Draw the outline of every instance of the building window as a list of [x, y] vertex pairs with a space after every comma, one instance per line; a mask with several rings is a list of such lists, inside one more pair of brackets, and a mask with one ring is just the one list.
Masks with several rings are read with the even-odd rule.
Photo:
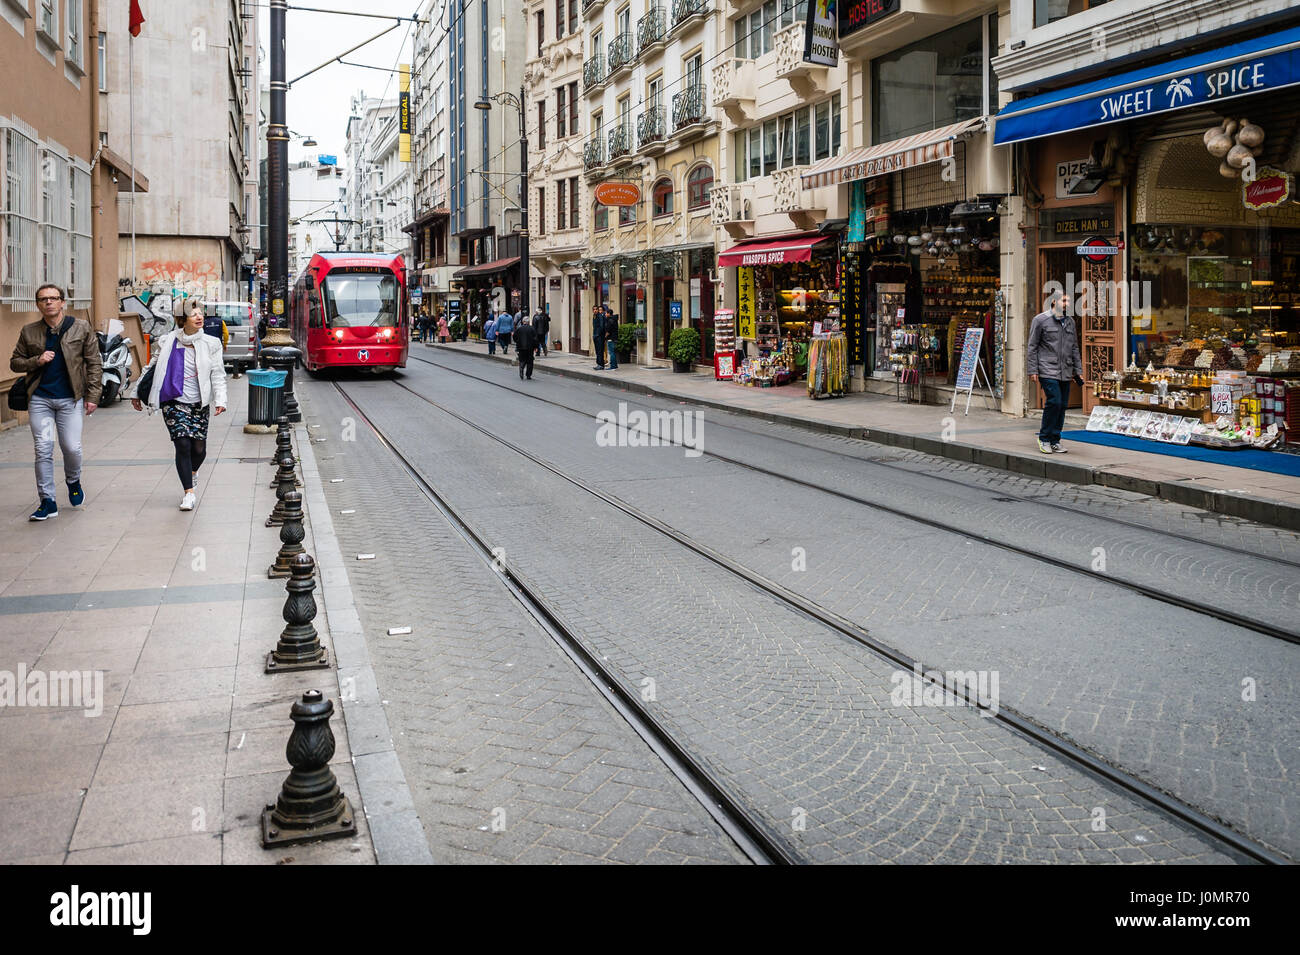
[[68, 297], [73, 307], [89, 307], [93, 297], [93, 284], [91, 218], [91, 181], [88, 169], [75, 164], [70, 171], [70, 254], [68, 284]]
[[570, 228], [579, 228], [578, 207], [579, 186], [577, 177], [572, 177], [569, 181], [569, 214]]
[[556, 40], [560, 39], [565, 35], [566, 15], [566, 4], [567, 0], [556, 0]]
[[565, 138], [568, 134], [566, 131], [566, 118], [567, 114], [566, 103], [566, 86], [561, 86], [556, 89], [556, 98], [557, 106], [556, 117], [557, 129], [556, 134], [557, 138]]
[[38, 28], [52, 41], [57, 42], [57, 15], [55, 5], [55, 0], [40, 0], [39, 19]]
[[578, 134], [578, 109], [579, 105], [578, 86], [578, 82], [574, 81], [569, 84], [568, 101], [569, 99], [569, 129], [570, 135], [574, 135]]
[[619, 206], [618, 221], [620, 226], [634, 224], [637, 220], [637, 205]]
[[0, 196], [0, 210], [3, 214], [3, 261], [0, 265], [0, 296], [25, 310], [32, 310], [31, 300], [36, 286], [36, 254], [38, 246], [37, 191], [38, 173], [36, 141], [14, 128], [0, 128], [4, 149], [4, 192]]
[[539, 10], [536, 14], [537, 38], [537, 56], [541, 57], [545, 36], [544, 11]]
[[712, 170], [706, 163], [697, 167], [689, 173], [686, 182], [688, 209], [693, 210], [708, 206], [714, 177]]
[[538, 121], [538, 149], [545, 149], [546, 141], [545, 100], [541, 100], [537, 102]]
[[99, 32], [97, 39], [97, 69], [98, 91], [103, 92], [108, 92], [107, 79], [106, 46], [106, 32]]
[[82, 0], [67, 0], [66, 9], [66, 34], [65, 61], [79, 68], [83, 67], [82, 36], [83, 23], [82, 8]]
[[539, 187], [537, 191], [538, 210], [537, 217], [538, 226], [537, 232], [538, 236], [545, 235], [546, 227], [546, 214], [545, 191], [544, 187]]
[[566, 220], [568, 207], [566, 197], [567, 181], [563, 179], [557, 181], [557, 230], [563, 230], [567, 228]]
[[1109, 0], [1034, 0], [1034, 27], [1040, 27], [1072, 15], [1103, 5]]
[[674, 192], [672, 180], [668, 178], [657, 180], [652, 190], [652, 215], [656, 218], [663, 216], [671, 215], [673, 211], [673, 196]]
[[598, 202], [594, 203], [593, 218], [593, 227], [594, 231], [604, 231], [609, 228], [608, 213], [608, 207]]
[[68, 159], [46, 148], [41, 151], [40, 224], [41, 251], [40, 270], [43, 279], [66, 287], [70, 268], [69, 238], [71, 205], [70, 199], [71, 191]]
[[579, 4], [579, 0], [569, 0], [569, 17], [568, 30], [569, 34], [573, 34], [577, 32], [578, 28]]
[[[996, 80], [990, 90], [989, 58], [984, 47], [984, 19], [976, 18], [872, 61], [872, 142], [879, 144], [983, 115], [985, 102], [996, 102]], [[995, 17], [989, 17], [989, 46], [996, 50]]]

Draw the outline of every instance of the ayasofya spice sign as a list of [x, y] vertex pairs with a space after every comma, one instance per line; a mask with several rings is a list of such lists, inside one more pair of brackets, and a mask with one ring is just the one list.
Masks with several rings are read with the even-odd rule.
[[900, 10], [900, 0], [852, 0], [848, 2], [839, 0], [838, 35], [841, 39]]

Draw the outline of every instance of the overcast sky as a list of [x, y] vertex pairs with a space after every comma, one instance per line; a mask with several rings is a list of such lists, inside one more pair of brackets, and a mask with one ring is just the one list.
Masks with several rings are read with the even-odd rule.
[[[363, 89], [368, 96], [396, 99], [399, 90], [397, 74], [333, 63], [295, 84], [288, 92], [286, 122], [294, 132], [312, 136], [320, 144], [307, 150], [298, 139], [291, 139], [289, 154], [291, 162], [324, 154], [333, 154], [345, 162], [345, 133], [351, 97]], [[389, 26], [393, 21], [290, 9], [286, 16], [286, 79], [292, 80]], [[414, 27], [408, 20], [390, 33], [343, 58], [347, 61], [396, 70], [398, 62], [410, 62]], [[410, 16], [418, 12], [419, 0], [306, 0], [304, 5], [335, 10], [360, 10], [368, 13]], [[259, 6], [259, 44], [264, 54], [263, 69], [269, 77], [270, 35], [269, 6]]]

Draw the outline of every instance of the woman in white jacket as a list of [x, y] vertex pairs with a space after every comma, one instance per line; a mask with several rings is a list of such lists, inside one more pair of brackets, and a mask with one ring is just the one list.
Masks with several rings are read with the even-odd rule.
[[176, 470], [184, 492], [179, 509], [189, 511], [195, 507], [194, 478], [205, 457], [210, 408], [218, 415], [226, 411], [227, 389], [221, 341], [203, 332], [204, 310], [201, 300], [189, 299], [180, 327], [161, 340], [157, 355], [151, 365], [155, 370], [149, 392], [142, 400], [138, 394], [132, 397], [132, 405], [138, 412], [146, 401], [151, 408], [161, 408], [175, 451]]

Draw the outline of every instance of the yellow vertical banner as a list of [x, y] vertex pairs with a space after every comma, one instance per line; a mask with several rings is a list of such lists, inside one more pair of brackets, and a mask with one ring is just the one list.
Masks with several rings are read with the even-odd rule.
[[754, 272], [753, 267], [739, 267], [737, 271], [738, 275], [738, 300], [736, 334], [738, 338], [755, 339], [755, 295]]
[[401, 162], [411, 163], [411, 127], [410, 104], [410, 64], [399, 64], [400, 83], [399, 104], [399, 158]]

